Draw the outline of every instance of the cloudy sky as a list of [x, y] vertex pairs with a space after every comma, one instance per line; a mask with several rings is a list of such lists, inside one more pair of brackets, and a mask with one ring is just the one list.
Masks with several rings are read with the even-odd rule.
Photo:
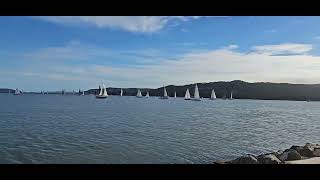
[[320, 17], [232, 17], [202, 16], [146, 17], [142, 16], [136, 17], [113, 16], [107, 17], [85, 17], [81, 16], [75, 17], [0, 17], [0, 87], [19, 88], [29, 91], [52, 90], [59, 90], [63, 89], [71, 90], [95, 88], [103, 81], [107, 86], [118, 87], [148, 87], [153, 88], [171, 84], [179, 85], [201, 82], [241, 80], [252, 82], [266, 81], [271, 82], [304, 83], [320, 83]]

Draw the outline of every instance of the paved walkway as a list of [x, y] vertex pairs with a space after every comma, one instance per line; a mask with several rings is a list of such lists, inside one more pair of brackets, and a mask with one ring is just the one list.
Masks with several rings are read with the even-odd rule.
[[320, 164], [320, 157], [313, 157], [315, 158], [311, 158], [302, 160], [290, 161], [286, 161], [285, 164]]

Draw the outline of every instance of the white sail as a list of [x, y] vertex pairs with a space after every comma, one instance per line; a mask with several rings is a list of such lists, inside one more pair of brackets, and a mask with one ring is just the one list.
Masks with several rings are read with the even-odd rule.
[[185, 99], [190, 99], [190, 93], [188, 88], [185, 94]]
[[103, 88], [101, 89], [103, 89], [103, 93], [102, 96], [108, 96], [106, 88], [104, 84], [102, 84]]
[[231, 91], [230, 99], [233, 99], [232, 94], [234, 93]]
[[149, 93], [148, 91], [145, 97], [149, 97]]
[[176, 91], [174, 94], [174, 98], [178, 97], [176, 95]]
[[139, 88], [136, 96], [138, 97], [142, 97], [142, 95], [140, 90]]
[[165, 86], [164, 89], [164, 97], [168, 97], [167, 92]]
[[212, 89], [211, 98], [212, 99], [216, 99], [216, 95], [214, 89]]
[[123, 92], [122, 87], [120, 91], [120, 96], [123, 96]]
[[99, 96], [102, 96], [103, 94], [103, 88], [102, 87], [98, 87], [100, 88]]
[[82, 95], [85, 95], [85, 92], [83, 90]]
[[194, 99], [200, 99], [199, 92], [197, 84], [195, 86]]

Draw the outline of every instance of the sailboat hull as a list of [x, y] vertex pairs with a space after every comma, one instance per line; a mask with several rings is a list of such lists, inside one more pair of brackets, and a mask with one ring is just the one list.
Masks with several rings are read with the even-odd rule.
[[106, 99], [107, 97], [108, 96], [103, 96], [97, 95], [96, 98], [99, 99]]

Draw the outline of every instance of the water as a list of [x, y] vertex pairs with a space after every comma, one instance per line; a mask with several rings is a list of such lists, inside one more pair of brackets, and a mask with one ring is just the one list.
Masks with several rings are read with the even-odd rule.
[[320, 139], [319, 133], [320, 125], [320, 102], [271, 101], [253, 100], [219, 100], [213, 101], [206, 99], [200, 102], [194, 101], [186, 101], [181, 98], [164, 100], [153, 97], [145, 98], [111, 96], [107, 99], [97, 99], [93, 96], [30, 95], [14, 96], [0, 93], [0, 163], [130, 163], [211, 163], [217, 160], [228, 160], [247, 153], [257, 154], [289, 148], [293, 144], [302, 145], [307, 142], [319, 143]]

